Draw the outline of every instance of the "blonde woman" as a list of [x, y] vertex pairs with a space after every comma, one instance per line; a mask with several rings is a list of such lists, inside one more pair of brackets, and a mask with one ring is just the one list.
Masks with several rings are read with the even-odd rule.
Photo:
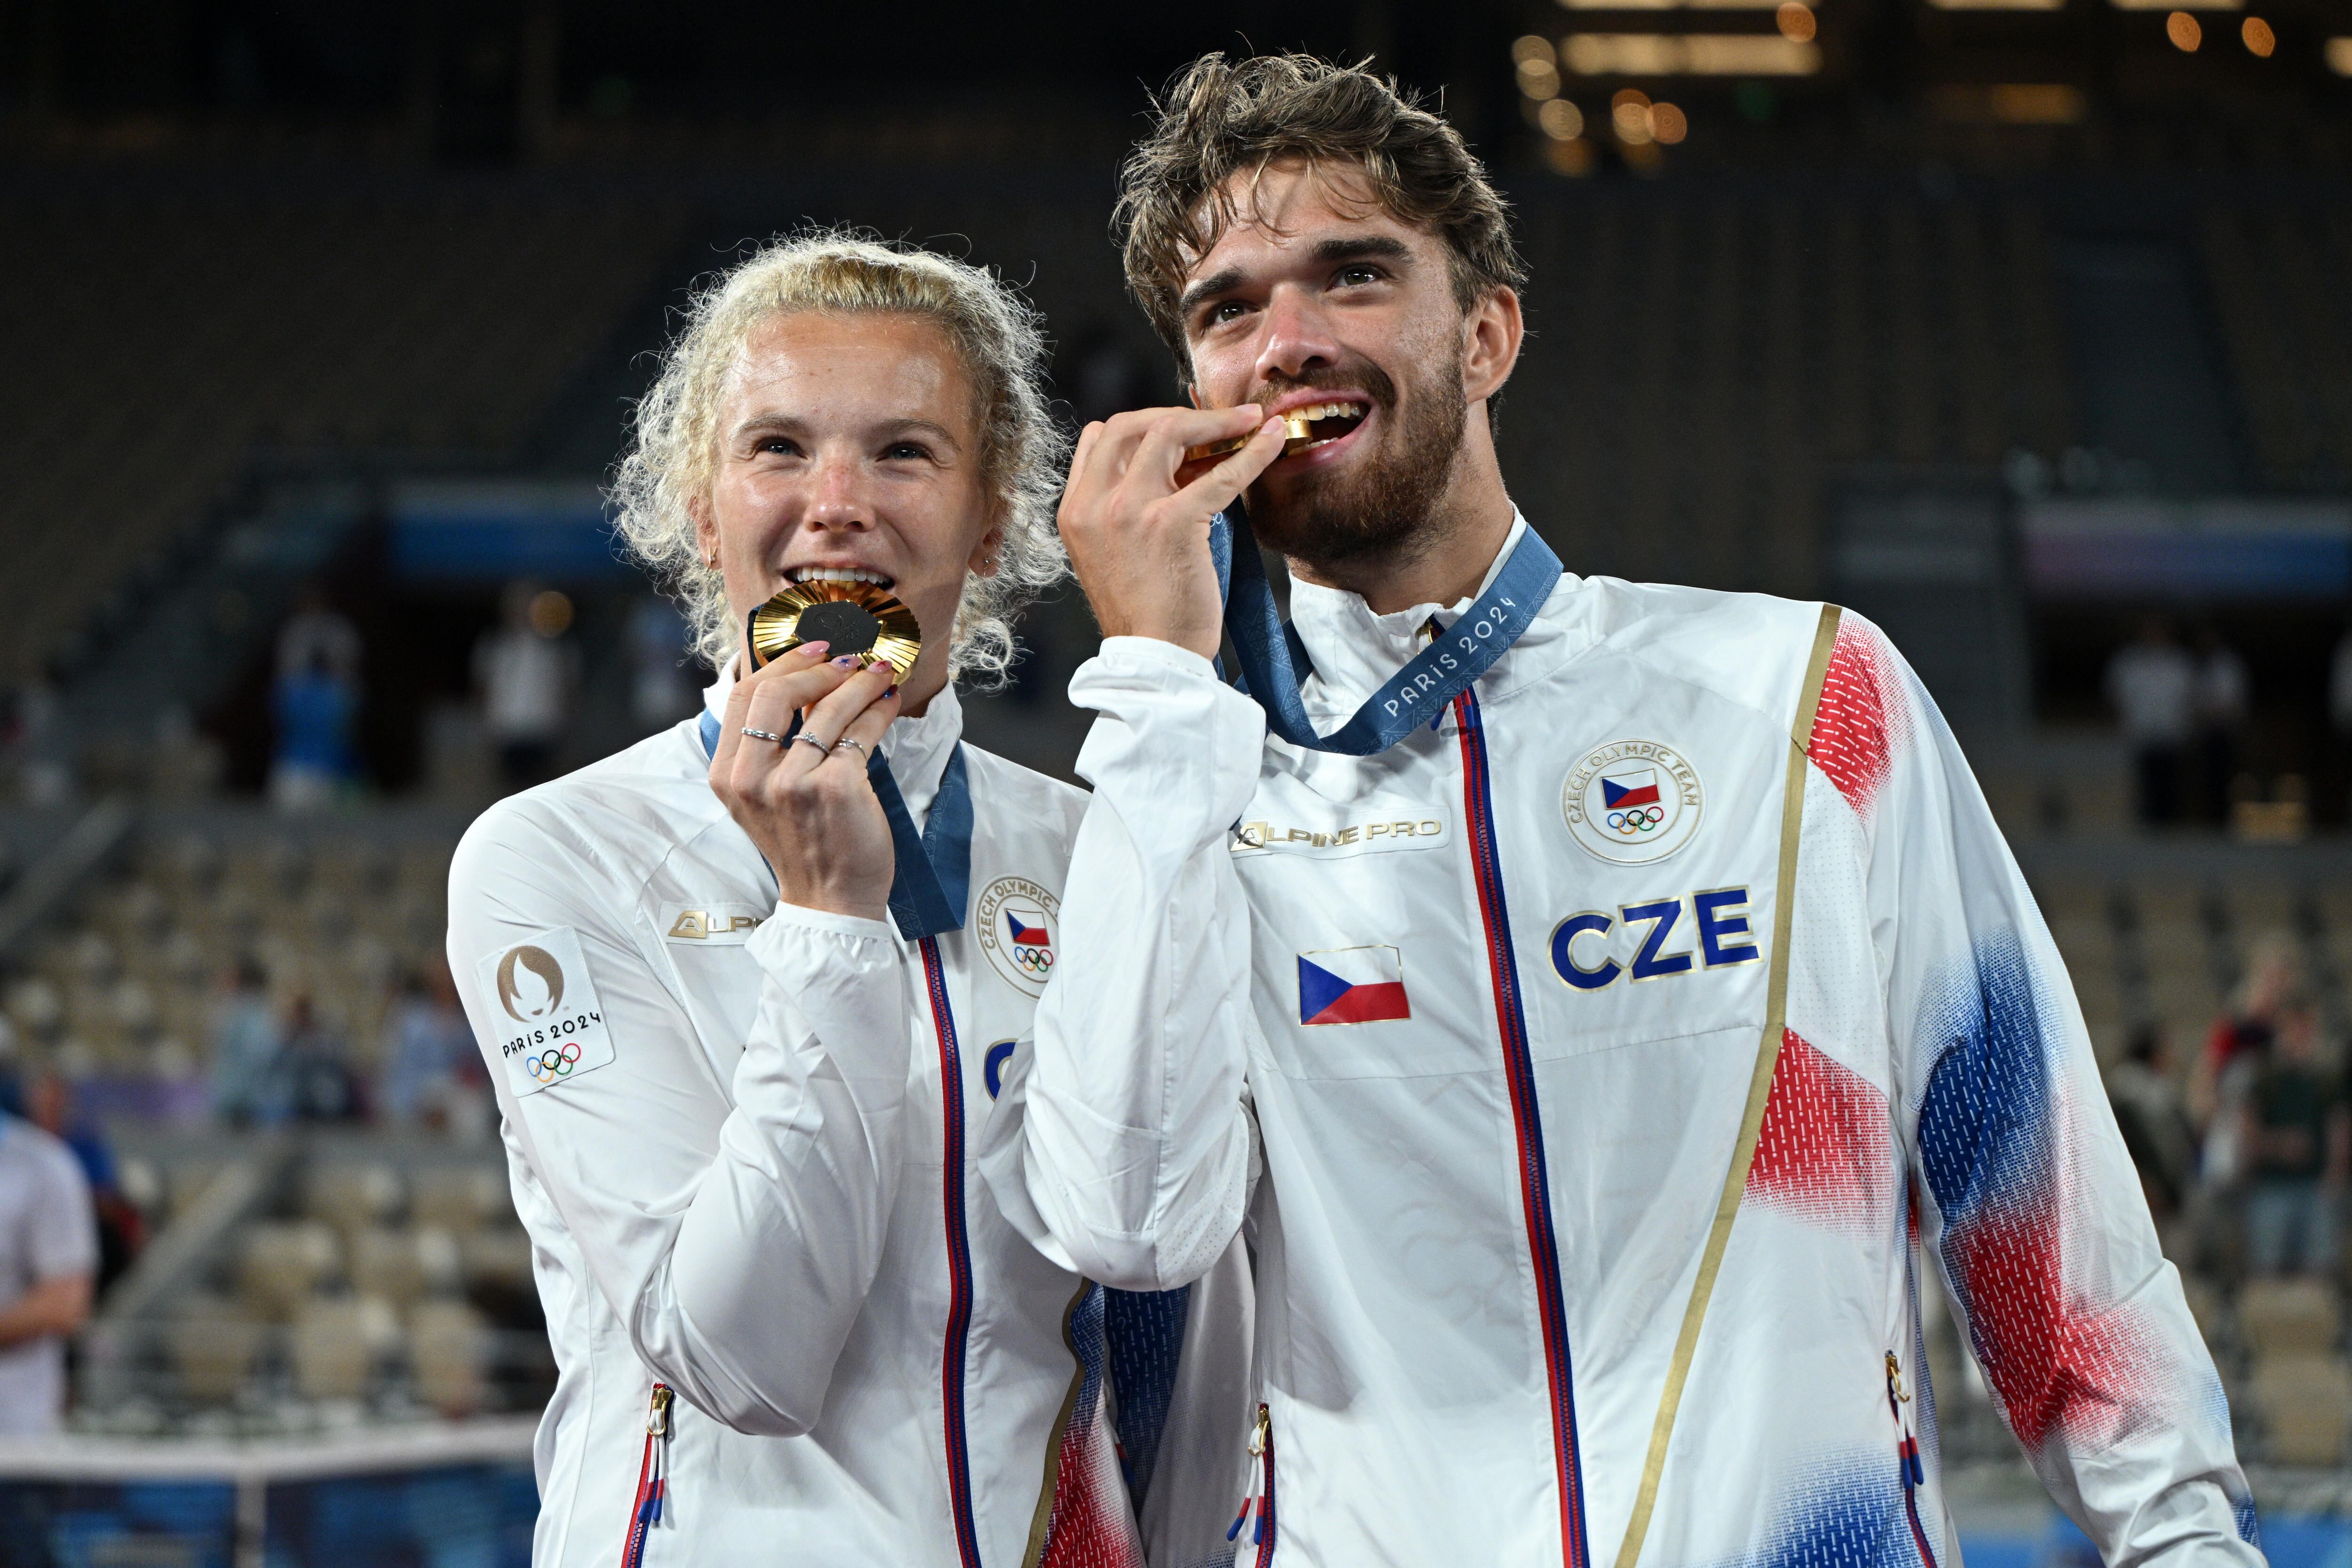
[[[699, 717], [491, 809], [468, 832], [451, 872], [449, 954], [498, 1090], [516, 1204], [530, 1232], [560, 1379], [539, 1436], [538, 1563], [1000, 1563], [1141, 1560], [1105, 1410], [1100, 1292], [1034, 1252], [1001, 1216], [971, 1166], [1008, 1066], [1053, 961], [1063, 875], [1082, 809], [1079, 792], [961, 743], [954, 677], [1001, 673], [1012, 650], [1006, 616], [1064, 568], [1050, 517], [1063, 446], [1045, 414], [1036, 321], [990, 274], [938, 256], [826, 233], [772, 245], [702, 291], [644, 404], [615, 492], [626, 539], [674, 584], [719, 676]], [[904, 602], [924, 636], [910, 669], [808, 643], [747, 674], [739, 640], [749, 612], [795, 582], [863, 581]]]

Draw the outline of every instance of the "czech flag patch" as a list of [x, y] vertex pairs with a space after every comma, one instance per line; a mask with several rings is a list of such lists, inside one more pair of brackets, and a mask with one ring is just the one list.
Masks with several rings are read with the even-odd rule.
[[1045, 924], [1032, 925], [1025, 924], [1009, 910], [1005, 913], [1011, 941], [1014, 946], [1050, 946], [1049, 930]]
[[1306, 1026], [1364, 1023], [1411, 1018], [1411, 1008], [1402, 976], [1401, 953], [1395, 946], [1376, 945], [1322, 951], [1298, 955], [1299, 1021]]
[[1603, 774], [1600, 779], [1605, 810], [1632, 808], [1658, 804], [1662, 798], [1654, 768], [1643, 768], [1612, 774]]

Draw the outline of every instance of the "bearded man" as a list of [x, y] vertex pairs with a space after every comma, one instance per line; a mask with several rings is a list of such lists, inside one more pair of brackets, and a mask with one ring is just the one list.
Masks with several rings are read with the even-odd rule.
[[[990, 1167], [1001, 1207], [1069, 1268], [1129, 1289], [1179, 1286], [1245, 1233], [1256, 1264], [1255, 1416], [1225, 1510], [1254, 1562], [1526, 1564], [1921, 1563], [1952, 1552], [1924, 1352], [1920, 1291], [1946, 1288], [2001, 1412], [2053, 1497], [2114, 1562], [2259, 1563], [2221, 1388], [2149, 1222], [2058, 955], [1953, 739], [1919, 681], [1874, 627], [1832, 606], [1567, 574], [1507, 493], [1490, 415], [1521, 351], [1520, 268], [1504, 205], [1454, 131], [1367, 73], [1305, 58], [1204, 58], [1176, 81], [1124, 176], [1128, 280], [1176, 355], [1196, 406], [1129, 413], [1084, 431], [1058, 521], [1107, 640], [1071, 688], [1098, 715], [1079, 764], [1095, 786], [1068, 874], [1063, 963], [1039, 1008], [1018, 1152]], [[1276, 622], [1255, 541], [1287, 559], [1294, 623]], [[1214, 678], [1221, 627], [1231, 632], [1248, 695]]]

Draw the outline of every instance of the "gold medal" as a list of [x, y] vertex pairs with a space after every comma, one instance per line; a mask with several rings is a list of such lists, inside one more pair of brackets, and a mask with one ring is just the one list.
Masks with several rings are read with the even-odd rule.
[[[1321, 404], [1296, 407], [1280, 416], [1285, 426], [1284, 456], [1291, 456], [1349, 435], [1370, 411], [1370, 405], [1342, 398]], [[1239, 450], [1255, 439], [1256, 431], [1249, 434], [1188, 448], [1183, 457], [1187, 463], [1213, 459]]]
[[792, 584], [750, 614], [744, 643], [752, 669], [763, 668], [786, 651], [803, 643], [823, 640], [830, 645], [830, 656], [873, 654], [889, 662], [898, 681], [906, 679], [920, 650], [920, 630], [912, 611], [879, 585], [862, 582], [812, 581]]
[[[1255, 430], [1247, 435], [1189, 448], [1183, 456], [1186, 462], [1202, 461], [1223, 457], [1243, 448], [1255, 437]], [[1314, 439], [1310, 432], [1310, 423], [1304, 416], [1294, 414], [1284, 416], [1286, 429], [1285, 456], [1296, 455]]]

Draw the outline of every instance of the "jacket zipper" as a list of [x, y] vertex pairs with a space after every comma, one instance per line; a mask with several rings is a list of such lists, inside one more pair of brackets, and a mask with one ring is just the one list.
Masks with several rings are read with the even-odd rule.
[[1588, 1554], [1565, 1307], [1549, 1194], [1545, 1145], [1494, 826], [1487, 757], [1480, 710], [1473, 692], [1465, 689], [1453, 700], [1463, 762], [1465, 815], [1517, 1138], [1523, 1212], [1540, 1308], [1561, 1519], [1566, 1568], [1586, 1568]]
[[965, 1373], [972, 1281], [964, 1201], [964, 1108], [959, 1044], [937, 938], [924, 937], [919, 942], [940, 1056], [943, 1125], [943, 1190], [946, 1252], [950, 1281], [950, 1304], [945, 1331], [942, 1372], [945, 1453], [955, 1531], [962, 1568], [982, 1568], [971, 1498], [965, 1417]]
[[1269, 1407], [1260, 1403], [1248, 1446], [1251, 1456], [1250, 1479], [1239, 1513], [1225, 1535], [1228, 1542], [1236, 1542], [1255, 1512], [1255, 1521], [1249, 1542], [1255, 1547], [1254, 1568], [1265, 1568], [1272, 1562], [1276, 1533], [1274, 1455]]
[[657, 1382], [651, 1388], [640, 1474], [621, 1561], [622, 1568], [641, 1568], [650, 1529], [660, 1521], [666, 1500], [673, 1391], [667, 1384]]
[[1927, 1542], [1917, 1508], [1917, 1489], [1924, 1484], [1924, 1466], [1917, 1441], [1901, 1407], [1913, 1397], [1903, 1385], [1900, 1360], [1892, 1349], [1885, 1353], [1885, 1361], [1888, 1405], [1899, 1433], [1898, 1468], [1908, 1525], [1924, 1568], [1937, 1568], [1937, 1562]]

